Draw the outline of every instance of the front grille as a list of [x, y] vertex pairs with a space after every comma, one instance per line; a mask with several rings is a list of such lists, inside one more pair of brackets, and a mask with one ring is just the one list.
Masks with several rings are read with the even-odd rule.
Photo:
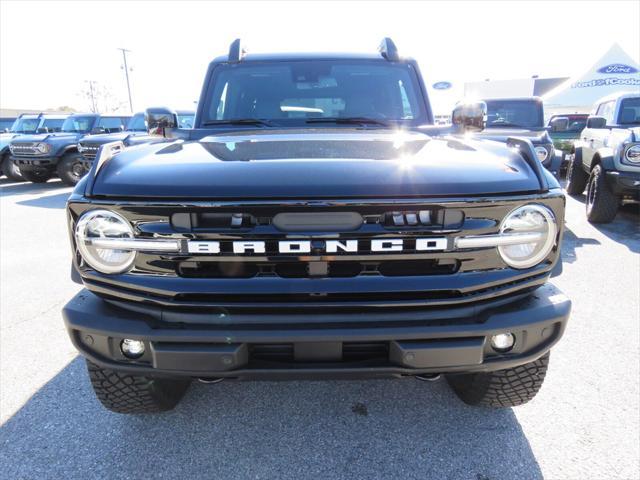
[[22, 143], [13, 143], [11, 146], [11, 150], [12, 154], [19, 156], [30, 156], [41, 155], [42, 153], [35, 149], [36, 143], [32, 142], [24, 142]]
[[99, 146], [81, 143], [79, 145], [79, 151], [85, 160], [90, 160], [90, 161], [94, 160], [98, 152]]
[[347, 261], [323, 262], [288, 261], [279, 263], [257, 262], [246, 261], [242, 262], [182, 262], [177, 265], [176, 272], [179, 276], [186, 278], [241, 278], [266, 277], [295, 278], [323, 277], [332, 278], [341, 278], [363, 276], [384, 276], [388, 277], [407, 276], [438, 275], [455, 273], [459, 265], [458, 261], [445, 259], [431, 260], [403, 261], [394, 260], [381, 262], [363, 261], [359, 262]]
[[[165, 200], [152, 203], [120, 201], [104, 206], [131, 220], [138, 238], [171, 238], [180, 240], [180, 251], [168, 253], [139, 252], [132, 270], [126, 274], [112, 276], [98, 274], [85, 265], [78, 266], [89, 289], [110, 299], [154, 304], [170, 312], [228, 312], [234, 315], [281, 314], [295, 315], [299, 312], [329, 313], [344, 312], [346, 316], [366, 311], [369, 319], [397, 309], [413, 311], [470, 305], [513, 296], [544, 283], [559, 253], [557, 247], [546, 261], [528, 270], [514, 270], [506, 266], [495, 248], [475, 248], [456, 250], [453, 243], [455, 237], [497, 233], [505, 216], [520, 205], [533, 202], [549, 206], [562, 220], [564, 203], [560, 192], [550, 192], [547, 196], [533, 195], [510, 198], [428, 201], [405, 199], [393, 201], [350, 200], [313, 202], [286, 200], [235, 202]], [[69, 209], [75, 221], [95, 204], [71, 202]], [[374, 242], [387, 242], [395, 238], [403, 241], [400, 249], [379, 251], [373, 248]], [[308, 242], [303, 251], [281, 250], [282, 243]], [[237, 250], [234, 242], [261, 244], [259, 249]], [[433, 251], [418, 248], [419, 242], [439, 244]], [[301, 216], [281, 216], [277, 226], [272, 220], [282, 213], [305, 213]], [[215, 244], [215, 248], [200, 250], [193, 242]], [[328, 250], [339, 241], [345, 248]], [[355, 242], [356, 249], [346, 249], [350, 241]], [[332, 212], [340, 212], [335, 221], [330, 218]]]

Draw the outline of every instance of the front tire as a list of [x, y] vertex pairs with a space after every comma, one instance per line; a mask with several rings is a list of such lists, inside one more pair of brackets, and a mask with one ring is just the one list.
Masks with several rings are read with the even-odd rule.
[[98, 399], [104, 407], [113, 412], [127, 414], [156, 413], [167, 411], [173, 409], [181, 399], [189, 386], [190, 380], [182, 380], [164, 379], [133, 375], [114, 370], [102, 368], [87, 360], [87, 368], [93, 389]]
[[1, 170], [2, 174], [3, 174], [9, 179], [16, 182], [21, 181], [25, 181], [18, 167], [7, 154], [2, 161]]
[[52, 176], [51, 172], [45, 171], [31, 171], [19, 170], [24, 180], [34, 183], [46, 183]]
[[74, 152], [68, 153], [63, 156], [58, 163], [57, 168], [57, 174], [66, 185], [75, 186], [86, 173], [79, 153]]
[[605, 172], [601, 165], [596, 165], [592, 171], [589, 180], [587, 192], [586, 211], [588, 221], [592, 223], [610, 223], [615, 217], [619, 208], [620, 200], [606, 185]]
[[542, 385], [547, 371], [550, 354], [547, 354], [532, 362], [512, 368], [492, 372], [451, 375], [447, 375], [447, 381], [461, 400], [470, 405], [497, 408], [511, 407], [521, 405], [533, 399], [540, 389]]
[[566, 192], [571, 195], [577, 195], [582, 194], [587, 184], [588, 178], [589, 178], [582, 165], [582, 157], [579, 151], [576, 151], [572, 156], [572, 157], [567, 168], [566, 178], [567, 182], [566, 187]]

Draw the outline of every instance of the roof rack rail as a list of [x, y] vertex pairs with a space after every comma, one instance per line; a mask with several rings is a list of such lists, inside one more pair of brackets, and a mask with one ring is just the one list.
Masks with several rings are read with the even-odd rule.
[[242, 44], [240, 38], [234, 40], [231, 44], [229, 48], [228, 59], [229, 62], [240, 62], [246, 53], [246, 50]]
[[378, 49], [382, 56], [384, 58], [389, 61], [399, 61], [400, 59], [397, 48], [395, 44], [391, 38], [385, 37], [382, 41]]

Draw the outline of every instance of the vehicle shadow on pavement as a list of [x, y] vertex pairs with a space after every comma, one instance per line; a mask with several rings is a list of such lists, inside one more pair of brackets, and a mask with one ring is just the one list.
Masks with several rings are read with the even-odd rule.
[[327, 382], [224, 382], [214, 385], [194, 384], [176, 410], [163, 415], [127, 416], [110, 413], [99, 405], [90, 388], [83, 360], [78, 357], [46, 384], [14, 415], [0, 429], [0, 468], [6, 478], [86, 478], [89, 471], [93, 478], [129, 478], [138, 474], [168, 478], [328, 478], [332, 479], [447, 478], [479, 480], [543, 478], [540, 469], [527, 440], [512, 410], [492, 410], [468, 407], [456, 399], [444, 381], [425, 383], [413, 379]]
[[566, 263], [574, 263], [577, 259], [576, 250], [586, 245], [601, 245], [600, 241], [596, 239], [579, 237], [567, 226], [565, 224], [565, 228], [562, 245], [562, 261]]
[[[629, 250], [635, 253], [640, 253], [640, 206], [637, 204], [627, 204], [620, 207], [615, 218], [611, 223], [590, 224], [595, 228], [614, 241], [622, 244], [629, 248]], [[586, 201], [586, 196], [583, 194], [572, 197], [579, 201], [584, 204]]]
[[36, 194], [62, 188], [70, 188], [58, 179], [54, 179], [48, 182], [44, 183], [18, 182], [13, 182], [3, 178], [0, 182], [0, 196], [27, 194]]
[[40, 197], [16, 202], [16, 204], [33, 207], [56, 209], [60, 209], [65, 207], [68, 199], [71, 193], [69, 192], [65, 192], [58, 194]]

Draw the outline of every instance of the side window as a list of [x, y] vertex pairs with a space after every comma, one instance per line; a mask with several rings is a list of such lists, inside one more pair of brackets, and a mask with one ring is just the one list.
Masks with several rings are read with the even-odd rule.
[[597, 109], [596, 114], [598, 116], [604, 117], [607, 121], [607, 125], [611, 125], [613, 122], [613, 115], [615, 107], [615, 101], [611, 101], [600, 104]]
[[123, 123], [121, 118], [117, 117], [102, 117], [99, 121], [98, 126], [103, 128], [109, 133], [114, 133], [119, 131], [124, 128]]

